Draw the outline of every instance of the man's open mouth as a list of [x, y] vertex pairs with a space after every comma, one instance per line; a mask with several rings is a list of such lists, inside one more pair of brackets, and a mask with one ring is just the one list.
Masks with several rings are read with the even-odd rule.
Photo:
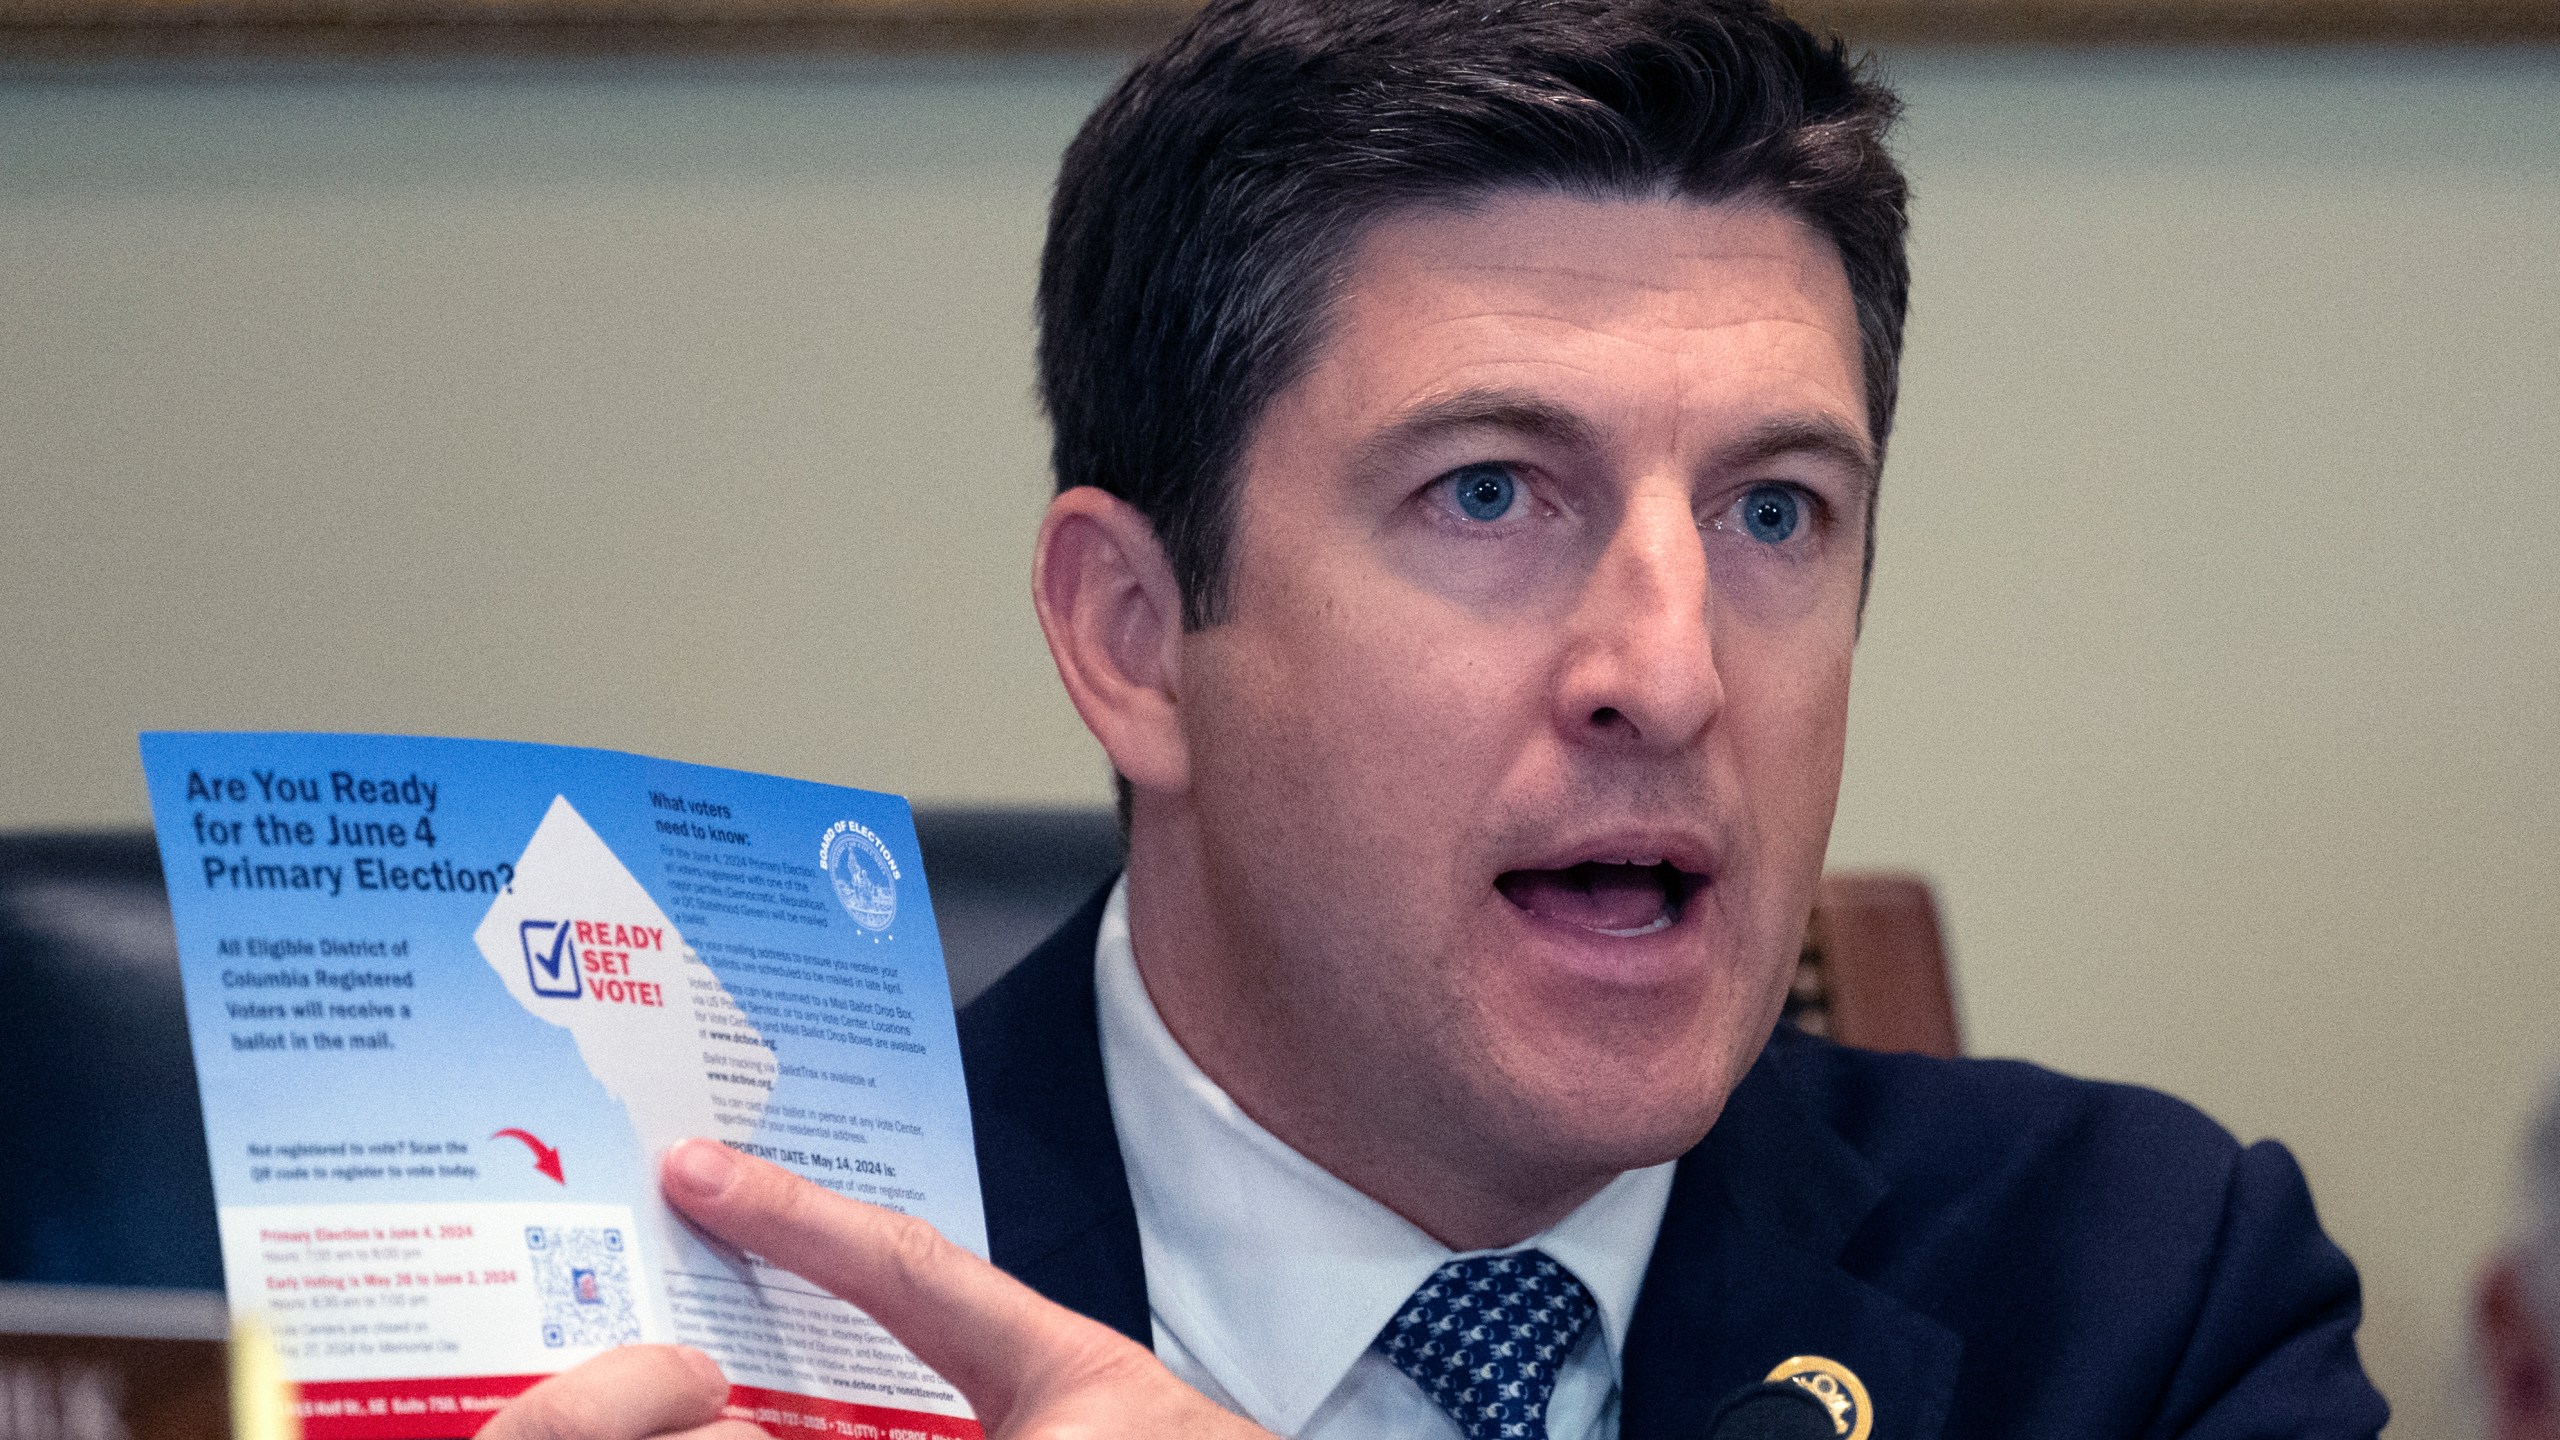
[[1636, 937], [1665, 930], [1677, 924], [1688, 900], [1708, 882], [1706, 876], [1682, 870], [1666, 861], [1650, 863], [1589, 861], [1560, 869], [1524, 869], [1505, 872], [1495, 879], [1496, 888], [1515, 906], [1535, 916], [1614, 937]]

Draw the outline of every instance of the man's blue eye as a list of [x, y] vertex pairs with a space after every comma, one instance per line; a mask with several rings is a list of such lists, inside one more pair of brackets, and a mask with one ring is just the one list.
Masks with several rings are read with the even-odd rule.
[[1450, 478], [1457, 506], [1468, 518], [1482, 522], [1498, 520], [1510, 511], [1516, 499], [1517, 481], [1506, 467], [1492, 464], [1478, 464], [1462, 468]]
[[1761, 486], [1750, 491], [1741, 502], [1743, 528], [1754, 538], [1771, 545], [1787, 541], [1801, 525], [1803, 502], [1794, 490], [1778, 486]]

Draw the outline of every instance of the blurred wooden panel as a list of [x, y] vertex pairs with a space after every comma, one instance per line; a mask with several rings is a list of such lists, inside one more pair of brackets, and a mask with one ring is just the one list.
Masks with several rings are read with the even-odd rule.
[[[67, 60], [144, 57], [303, 57], [772, 54], [793, 55], [1138, 47], [1163, 36], [1193, 7], [1193, 0], [0, 0], [0, 60]], [[1868, 44], [2295, 44], [2560, 44], [2560, 0], [1903, 0], [1796, 0], [1798, 14]]]
[[0, 1283], [0, 1440], [229, 1440], [232, 1422], [226, 1312], [219, 1293]]

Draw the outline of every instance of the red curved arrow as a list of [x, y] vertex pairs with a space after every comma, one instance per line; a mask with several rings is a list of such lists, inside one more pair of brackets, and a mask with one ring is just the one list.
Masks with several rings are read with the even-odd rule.
[[524, 1130], [516, 1128], [506, 1128], [493, 1133], [491, 1139], [512, 1137], [522, 1141], [533, 1152], [535, 1169], [558, 1183], [566, 1185], [559, 1150], [543, 1143], [539, 1138]]

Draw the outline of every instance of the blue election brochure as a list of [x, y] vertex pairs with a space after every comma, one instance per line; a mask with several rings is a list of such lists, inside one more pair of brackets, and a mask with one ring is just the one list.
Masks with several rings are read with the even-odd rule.
[[733, 1379], [730, 1412], [781, 1433], [978, 1440], [966, 1401], [857, 1310], [794, 1276], [704, 1245], [659, 1198], [655, 1161], [677, 1139], [712, 1136], [849, 1196], [917, 1215], [984, 1255], [984, 1222], [949, 988], [910, 813], [899, 797], [590, 749], [491, 741], [319, 734], [158, 733], [140, 740], [177, 932], [231, 1304], [272, 1328], [310, 1440], [387, 1440], [466, 1435], [535, 1381], [622, 1343], [674, 1341], [707, 1350]]

